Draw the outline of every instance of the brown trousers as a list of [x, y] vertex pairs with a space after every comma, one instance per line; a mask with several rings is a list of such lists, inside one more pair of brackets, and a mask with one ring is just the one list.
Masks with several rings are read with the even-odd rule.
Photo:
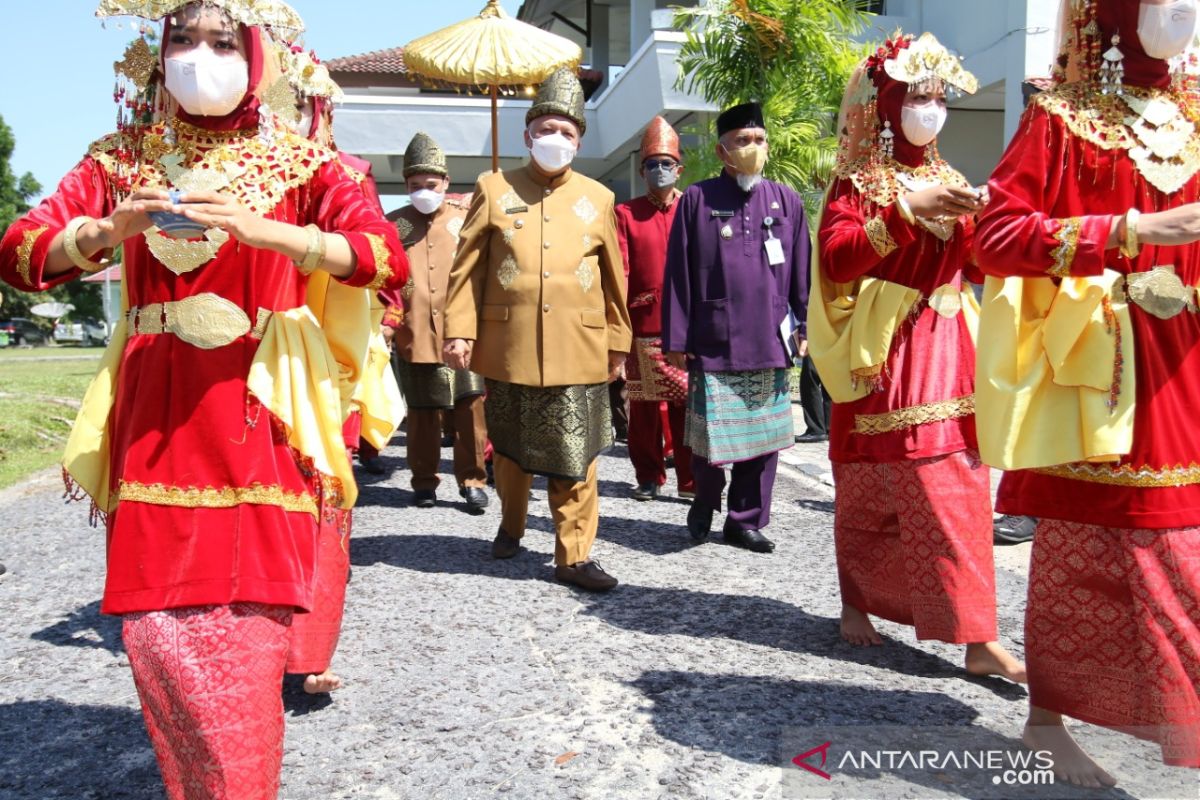
[[[598, 530], [599, 499], [597, 481], [597, 465], [594, 459], [589, 467], [585, 480], [580, 482], [556, 478], [548, 478], [548, 500], [556, 530], [555, 561], [556, 566], [568, 566], [587, 560]], [[519, 539], [524, 535], [528, 508], [529, 494], [534, 476], [524, 471], [517, 463], [496, 452], [493, 457], [496, 490], [501, 500], [502, 514], [501, 528], [509, 535]]]
[[[484, 396], [478, 395], [461, 399], [450, 414], [453, 418], [454, 434], [453, 460], [455, 476], [459, 486], [481, 488], [486, 485], [485, 449], [487, 441], [487, 432], [484, 411]], [[412, 475], [411, 485], [414, 491], [436, 490], [440, 482], [438, 471], [440, 459], [442, 431], [441, 412], [437, 409], [409, 409], [407, 427], [407, 456]]]

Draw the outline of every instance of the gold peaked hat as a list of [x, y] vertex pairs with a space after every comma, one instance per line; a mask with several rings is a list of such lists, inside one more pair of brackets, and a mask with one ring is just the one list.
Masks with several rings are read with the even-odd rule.
[[[266, 27], [295, 36], [302, 33], [305, 27], [302, 17], [290, 6], [281, 0], [203, 0], [203, 4], [220, 8], [234, 20], [245, 25]], [[117, 16], [135, 16], [150, 20], [158, 20], [182, 9], [195, 0], [101, 0], [94, 15], [101, 18]]]
[[932, 33], [925, 32], [906, 48], [899, 50], [895, 57], [884, 62], [884, 68], [888, 76], [897, 81], [915, 86], [934, 80], [939, 80], [967, 94], [974, 94], [978, 88], [978, 79], [963, 67], [960, 59], [945, 48]]
[[548, 115], [559, 115], [567, 117], [576, 123], [582, 136], [586, 127], [584, 112], [584, 95], [582, 87], [574, 71], [564, 67], [557, 70], [544, 80], [539, 87], [532, 106], [526, 114], [526, 125], [540, 117]]
[[655, 116], [648, 125], [642, 138], [640, 150], [640, 157], [642, 161], [654, 155], [667, 155], [678, 161], [682, 160], [680, 152], [680, 141], [677, 133], [663, 116]]
[[448, 177], [448, 171], [446, 157], [443, 151], [433, 138], [422, 132], [418, 132], [413, 137], [404, 153], [402, 174], [406, 179], [412, 175], [429, 173]]

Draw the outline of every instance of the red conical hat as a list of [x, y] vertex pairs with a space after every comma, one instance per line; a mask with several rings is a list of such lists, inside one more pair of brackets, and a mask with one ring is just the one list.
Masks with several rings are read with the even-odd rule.
[[653, 155], [667, 155], [678, 161], [681, 160], [679, 136], [669, 123], [661, 116], [655, 116], [648, 125], [642, 139], [640, 156], [643, 161]]

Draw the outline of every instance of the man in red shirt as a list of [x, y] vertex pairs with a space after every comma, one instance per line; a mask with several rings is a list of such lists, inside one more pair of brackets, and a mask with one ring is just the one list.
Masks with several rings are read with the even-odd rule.
[[[666, 258], [667, 244], [680, 192], [675, 186], [682, 168], [678, 135], [665, 119], [657, 115], [648, 125], [641, 143], [641, 171], [648, 193], [616, 206], [617, 231], [626, 273], [628, 306], [634, 331], [634, 351], [626, 364], [629, 399], [629, 454], [635, 468], [637, 484], [632, 496], [639, 500], [653, 500], [666, 480], [664, 440], [673, 441], [679, 496], [687, 498], [695, 497], [690, 450], [683, 444], [687, 373], [667, 364], [662, 355], [660, 302]], [[666, 403], [669, 431], [664, 431], [660, 404]]]

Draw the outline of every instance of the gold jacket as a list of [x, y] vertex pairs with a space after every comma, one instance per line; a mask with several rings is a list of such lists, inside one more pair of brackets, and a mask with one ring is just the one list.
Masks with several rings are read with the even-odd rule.
[[444, 337], [475, 340], [470, 368], [484, 377], [528, 386], [558, 386], [601, 383], [607, 380], [609, 351], [628, 353], [633, 337], [625, 301], [624, 272], [615, 225], [613, 193], [597, 182], [570, 170], [550, 180], [528, 167], [480, 176], [450, 276]]
[[401, 356], [410, 363], [429, 364], [442, 364], [442, 349], [444, 316], [449, 278], [460, 234], [466, 217], [468, 199], [448, 196], [432, 216], [424, 215], [410, 205], [397, 212], [395, 221], [400, 239], [409, 258], [410, 278], [402, 289], [406, 310], [404, 328], [398, 331], [397, 344]]

